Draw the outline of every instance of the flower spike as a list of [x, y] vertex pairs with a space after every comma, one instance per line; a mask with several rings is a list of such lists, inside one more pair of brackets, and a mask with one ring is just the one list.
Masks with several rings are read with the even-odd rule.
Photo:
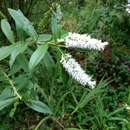
[[104, 50], [105, 46], [108, 45], [108, 42], [101, 42], [101, 40], [98, 40], [90, 37], [92, 36], [85, 34], [72, 33], [70, 31], [67, 37], [65, 37], [64, 41], [66, 46], [72, 48], [77, 48], [86, 49], [86, 48], [90, 49], [99, 50], [99, 51]]
[[60, 62], [62, 63], [62, 64], [65, 69], [69, 74], [70, 75], [82, 85], [84, 86], [89, 85], [92, 89], [95, 88], [96, 84], [96, 81], [93, 81], [91, 76], [87, 75], [83, 69], [81, 68], [80, 64], [78, 64], [74, 58], [71, 58], [73, 57], [69, 54], [63, 54]]

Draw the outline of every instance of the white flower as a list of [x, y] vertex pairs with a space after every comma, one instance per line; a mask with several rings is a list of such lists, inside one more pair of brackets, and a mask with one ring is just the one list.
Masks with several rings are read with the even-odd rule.
[[65, 44], [67, 47], [74, 48], [79, 48], [83, 49], [85, 48], [98, 50], [102, 50], [104, 49], [107, 44], [108, 46], [108, 43], [106, 42], [101, 42], [101, 40], [98, 40], [90, 37], [92, 36], [85, 34], [71, 33], [70, 31], [67, 37], [65, 37], [65, 38], [64, 42], [65, 40]]
[[127, 104], [124, 105], [127, 110], [130, 110], [130, 106]]
[[83, 69], [81, 67], [76, 61], [70, 54], [65, 54], [63, 55], [62, 56], [61, 61], [60, 61], [67, 72], [76, 80], [81, 84], [85, 86], [85, 85], [89, 85], [92, 89], [95, 88], [96, 84], [96, 81], [93, 81], [91, 76], [87, 75]]
[[126, 8], [126, 10], [130, 15], [130, 8]]

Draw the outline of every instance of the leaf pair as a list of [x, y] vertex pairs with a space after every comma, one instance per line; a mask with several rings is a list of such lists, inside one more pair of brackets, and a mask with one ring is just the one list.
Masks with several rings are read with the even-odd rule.
[[[22, 41], [24, 38], [24, 34], [25, 36], [24, 32], [25, 33], [29, 36], [35, 41], [37, 40], [38, 36], [32, 24], [23, 14], [20, 10], [16, 10], [18, 11], [12, 9], [8, 9], [8, 10], [10, 14], [14, 20], [16, 25], [17, 34], [17, 36], [18, 34], [20, 39], [22, 36]], [[1, 20], [1, 28], [3, 32], [9, 41], [11, 43], [15, 43], [15, 39], [13, 31], [12, 32], [11, 27], [10, 25], [6, 19], [2, 19], [4, 20]]]
[[16, 10], [18, 11], [12, 9], [8, 9], [8, 10], [10, 14], [14, 20], [16, 24], [16, 28], [19, 30], [20, 28], [20, 32], [22, 29], [25, 33], [26, 31], [26, 34], [33, 38], [33, 40], [35, 40], [36, 41], [38, 37], [38, 36], [32, 24], [23, 14], [20, 10]]

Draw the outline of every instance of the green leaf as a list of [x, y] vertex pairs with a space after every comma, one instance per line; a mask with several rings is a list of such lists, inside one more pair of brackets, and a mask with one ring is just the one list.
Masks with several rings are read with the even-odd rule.
[[17, 42], [15, 47], [14, 48], [13, 52], [11, 53], [10, 62], [9, 60], [10, 68], [12, 66], [15, 61], [16, 57], [20, 54], [24, 52], [27, 48], [27, 45], [23, 43], [22, 45], [21, 42]]
[[14, 45], [9, 45], [11, 46], [8, 46], [0, 48], [0, 61], [4, 59], [9, 56], [14, 49]]
[[26, 102], [26, 105], [32, 109], [38, 112], [43, 113], [50, 113], [51, 114], [52, 113], [50, 109], [47, 105], [42, 102], [38, 100], [31, 100], [30, 102]]
[[15, 60], [16, 64], [13, 65], [10, 71], [11, 75], [12, 75], [20, 71], [21, 69], [25, 72], [29, 72], [28, 66], [28, 62], [27, 55], [26, 57], [24, 53], [19, 55], [18, 56], [18, 57], [16, 61]]
[[10, 25], [6, 19], [2, 19], [4, 20], [1, 20], [1, 28], [3, 32], [9, 41], [9, 42], [14, 43], [15, 41], [13, 31], [11, 29]]
[[51, 22], [51, 25], [53, 36], [55, 40], [60, 37], [60, 33], [61, 29], [59, 24], [58, 23], [58, 22], [57, 18], [55, 14], [53, 14]]
[[38, 37], [38, 36], [32, 24], [23, 14], [20, 10], [18, 10], [8, 9], [9, 12], [13, 19], [14, 19], [17, 26], [22, 29], [30, 36], [36, 41]]
[[49, 74], [53, 74], [54, 70], [55, 63], [52, 57], [49, 52], [47, 52], [44, 57], [43, 62], [44, 65], [49, 73]]
[[48, 34], [40, 34], [38, 37], [37, 43], [38, 42], [40, 43], [50, 41], [52, 37], [52, 35]]
[[2, 92], [0, 95], [0, 100], [3, 100], [9, 98], [9, 97], [13, 96], [13, 92], [11, 87], [6, 87]]
[[82, 96], [79, 102], [75, 108], [73, 112], [73, 113], [77, 111], [79, 108], [83, 108], [84, 107], [94, 98], [98, 95], [102, 93], [104, 90], [101, 90], [100, 88], [96, 88], [92, 90], [88, 93], [88, 91], [85, 91]]
[[125, 108], [123, 107], [121, 108], [117, 108], [119, 109], [115, 110], [109, 114], [108, 113], [108, 117], [111, 117], [123, 111], [124, 111]]
[[94, 89], [88, 93], [89, 92], [84, 92], [83, 96], [82, 96], [78, 105], [79, 108], [83, 108], [87, 103], [99, 94], [100, 94], [104, 91], [98, 88], [96, 88]]
[[2, 100], [0, 100], [0, 110], [1, 110], [10, 105], [15, 101], [17, 100], [17, 97], [12, 97]]
[[75, 112], [80, 108], [82, 108], [86, 106], [91, 100], [95, 98], [100, 94], [104, 92], [104, 89], [103, 88], [108, 85], [108, 84], [107, 80], [103, 80], [103, 78], [98, 84], [95, 89], [94, 89], [90, 91], [89, 90], [89, 94], [88, 91], [84, 91], [84, 92], [80, 100], [74, 110], [73, 113]]
[[29, 62], [29, 68], [30, 70], [34, 69], [34, 67], [38, 65], [41, 60], [42, 60], [44, 56], [47, 51], [48, 47], [48, 45], [42, 45], [38, 46], [38, 47], [34, 53], [32, 55]]

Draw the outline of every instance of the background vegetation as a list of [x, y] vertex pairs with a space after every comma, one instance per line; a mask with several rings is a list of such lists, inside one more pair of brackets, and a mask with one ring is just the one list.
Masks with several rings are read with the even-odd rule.
[[[69, 50], [84, 68], [88, 72], [95, 75], [94, 76], [98, 83], [98, 86], [93, 90], [88, 89], [81, 86], [72, 79], [64, 70], [58, 61], [59, 57], [59, 53], [52, 49], [49, 54], [48, 52], [43, 60], [36, 68], [33, 73], [34, 74], [28, 72], [28, 61], [29, 57], [35, 49], [35, 46], [30, 47], [27, 52], [18, 56], [14, 64], [10, 70], [8, 62], [9, 62], [8, 57], [0, 62], [0, 103], [6, 96], [6, 98], [12, 93], [12, 89], [10, 86], [16, 85], [16, 88], [22, 97], [21, 101], [18, 99], [11, 105], [5, 108], [0, 111], [0, 130], [130, 130], [130, 109], [126, 109], [126, 105], [130, 106], [130, 15], [125, 11], [125, 7], [128, 1], [120, 0], [71, 0], [73, 1], [65, 0], [0, 0], [0, 19], [7, 18], [12, 28], [16, 34], [17, 39], [22, 39], [18, 36], [13, 19], [9, 16], [8, 8], [16, 9], [20, 9], [24, 14], [33, 24], [38, 33], [42, 34], [43, 33], [50, 34], [51, 30], [52, 15], [55, 11], [60, 20], [60, 24], [64, 30], [72, 32], [87, 33], [91, 34], [92, 36], [109, 42], [109, 45], [102, 53], [86, 51], [80, 52], [74, 52], [73, 50]], [[45, 114], [37, 112], [28, 107], [29, 105], [28, 101], [33, 101], [31, 100], [38, 99], [48, 105], [53, 114]], [[5, 46], [9, 44], [1, 29], [0, 34], [0, 47]], [[4, 105], [0, 105], [1, 108]]]

